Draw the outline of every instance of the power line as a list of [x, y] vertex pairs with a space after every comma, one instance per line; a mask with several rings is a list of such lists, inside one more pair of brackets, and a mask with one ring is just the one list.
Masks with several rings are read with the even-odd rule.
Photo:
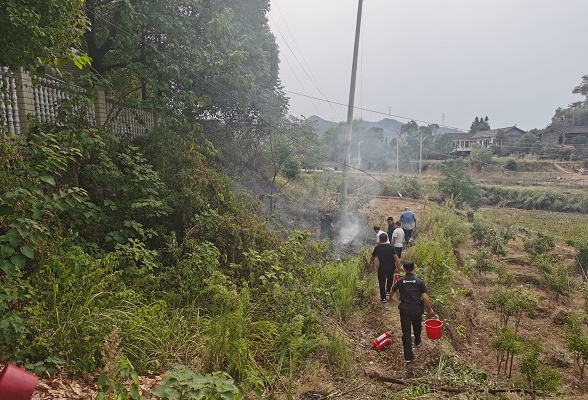
[[[286, 57], [282, 58], [285, 60], [288, 66], [294, 75], [296, 79], [300, 85], [303, 91], [308, 95], [304, 86], [300, 79], [298, 77], [294, 69]], [[299, 61], [286, 40], [279, 29], [276, 24], [276, 28], [284, 40], [298, 64], [301, 65]], [[311, 102], [317, 111], [320, 112], [317, 106], [311, 100]], [[304, 72], [308, 77], [308, 72], [307, 74], [303, 67], [302, 67]], [[270, 14], [270, 18], [273, 22], [273, 19]]]
[[[300, 62], [284, 36], [275, 22], [274, 23], [280, 35], [283, 39], [290, 51], [294, 56], [296, 60], [312, 83], [315, 87], [321, 94], [326, 101], [328, 102], [330, 107], [334, 113], [340, 120], [341, 118], [334, 108], [324, 92], [320, 86], [318, 81], [312, 72], [312, 70], [309, 65], [305, 58], [303, 53], [298, 45], [295, 37], [289, 27], [288, 24], [281, 11], [277, 1], [274, 0], [274, 4], [280, 15], [292, 39], [305, 64], [308, 69], [309, 73], [305, 69]], [[270, 18], [273, 20], [270, 12]]]
[[[410, 120], [427, 124], [436, 124], [436, 123], [428, 121], [416, 119], [414, 118], [401, 116], [383, 112], [375, 110], [358, 107], [354, 107], [354, 109], [358, 109], [360, 110], [382, 115], [408, 120]], [[304, 97], [308, 97], [320, 101], [324, 101], [324, 100], [316, 97], [308, 96], [307, 94], [303, 94], [296, 92], [284, 90], [284, 92]], [[467, 131], [467, 129], [450, 126], [444, 125], [439, 125], [441, 127], [463, 131]], [[331, 101], [333, 104], [347, 107], [349, 105], [342, 103]]]

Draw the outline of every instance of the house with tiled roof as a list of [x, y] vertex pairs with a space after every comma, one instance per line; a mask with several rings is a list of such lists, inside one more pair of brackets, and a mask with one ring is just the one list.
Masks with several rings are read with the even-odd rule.
[[514, 143], [524, 135], [525, 131], [515, 126], [509, 127], [476, 132], [471, 138], [477, 143], [477, 147], [499, 147], [506, 143]]
[[543, 144], [552, 144], [565, 145], [572, 144], [576, 138], [580, 137], [584, 137], [588, 138], [588, 126], [572, 126], [550, 125], [541, 134], [540, 142]]
[[473, 134], [468, 132], [459, 132], [457, 133], [448, 133], [452, 138], [453, 147], [452, 154], [457, 155], [469, 155], [470, 153], [475, 147], [476, 142], [472, 138]]
[[515, 126], [510, 127], [481, 131], [474, 133], [456, 133], [452, 134], [453, 144], [453, 153], [457, 155], [468, 155], [473, 150], [478, 148], [499, 147], [506, 143], [514, 143], [524, 135], [525, 131]]

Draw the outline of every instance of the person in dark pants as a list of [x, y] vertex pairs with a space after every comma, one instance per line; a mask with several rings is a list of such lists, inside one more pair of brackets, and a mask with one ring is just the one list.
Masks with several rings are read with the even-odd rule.
[[402, 229], [404, 230], [405, 234], [404, 240], [407, 247], [410, 246], [410, 238], [412, 237], [413, 231], [416, 227], [417, 220], [415, 214], [408, 208], [410, 207], [405, 207], [405, 211], [401, 215], [399, 219], [401, 223]]
[[393, 286], [390, 295], [390, 301], [393, 302], [393, 297], [397, 290], [400, 294], [400, 302], [399, 306], [404, 356], [406, 363], [411, 363], [415, 361], [416, 357], [413, 352], [411, 337], [411, 327], [414, 334], [414, 341], [417, 348], [421, 345], [422, 316], [425, 308], [430, 316], [434, 315], [427, 293], [427, 289], [423, 280], [414, 275], [414, 263], [411, 261], [406, 261], [403, 265], [406, 272], [404, 276], [398, 279]]
[[391, 216], [387, 218], [388, 229], [387, 230], [388, 238], [391, 242], [392, 239], [392, 235], [395, 228], [394, 220]]
[[379, 241], [374, 249], [369, 264], [371, 267], [377, 257], [379, 262], [378, 271], [378, 278], [380, 294], [382, 303], [386, 303], [386, 295], [390, 292], [393, 282], [394, 274], [396, 267], [396, 253], [394, 247], [389, 243], [387, 234], [384, 232], [379, 235]]
[[333, 215], [331, 211], [327, 211], [324, 215], [320, 220], [320, 237], [319, 237], [321, 240], [328, 237], [330, 239], [332, 239], [333, 233], [334, 224], [333, 223]]

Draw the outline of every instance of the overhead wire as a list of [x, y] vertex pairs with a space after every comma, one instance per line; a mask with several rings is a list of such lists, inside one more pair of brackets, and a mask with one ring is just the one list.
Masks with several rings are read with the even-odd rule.
[[[354, 109], [358, 109], [372, 113], [377, 114], [384, 115], [411, 121], [419, 122], [427, 124], [435, 124], [437, 123], [428, 121], [402, 116], [376, 110], [358, 107], [355, 106]], [[310, 96], [296, 92], [292, 91], [284, 90], [284, 92], [304, 97], [310, 97], [315, 100], [324, 101], [324, 100], [319, 98]], [[458, 130], [463, 132], [468, 130], [467, 129], [445, 125], [441, 125], [437, 124], [441, 127]], [[334, 104], [344, 106], [348, 106], [348, 104], [331, 101]]]
[[[303, 91], [307, 94], [308, 94], [304, 85], [302, 82], [299, 78], [294, 69], [286, 57], [283, 57], [283, 60], [285, 60], [289, 68], [292, 72], [295, 78], [300, 85]], [[282, 34], [278, 26], [276, 24], [276, 28], [284, 40], [288, 47], [289, 48], [298, 64], [301, 65], [295, 54], [293, 52], [285, 38]], [[311, 104], [312, 102], [314, 108], [319, 112], [320, 112], [319, 108], [311, 101]], [[303, 67], [303, 70], [306, 74], [308, 77], [308, 73], [307, 74]], [[270, 18], [273, 22], [273, 19], [270, 14]]]
[[[303, 70], [315, 87], [324, 98], [329, 104], [331, 109], [336, 116], [340, 119], [342, 119], [341, 117], [334, 108], [326, 95], [322, 89], [318, 81], [312, 71], [312, 69], [309, 65], [304, 56], [304, 54], [299, 47], [295, 37], [290, 29], [288, 24], [285, 18], [282, 13], [277, 0], [274, 0], [273, 3], [278, 11], [291, 37], [307, 68], [308, 68], [308, 73], [296, 57], [294, 52], [290, 46], [287, 40], [284, 36], [280, 30], [278, 26], [274, 21], [276, 28], [286, 44]], [[273, 21], [270, 11], [270, 17]]]

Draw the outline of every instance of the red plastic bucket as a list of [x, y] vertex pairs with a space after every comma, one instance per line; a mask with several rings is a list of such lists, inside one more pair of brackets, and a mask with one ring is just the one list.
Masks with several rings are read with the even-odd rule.
[[400, 274], [395, 274], [394, 276], [393, 283], [396, 283], [397, 280], [403, 276]]
[[30, 400], [39, 378], [36, 375], [11, 364], [7, 364], [0, 373], [0, 400]]
[[442, 337], [442, 333], [443, 321], [438, 320], [434, 319], [429, 319], [424, 322], [424, 323], [426, 330], [427, 337], [430, 339], [439, 339]]

